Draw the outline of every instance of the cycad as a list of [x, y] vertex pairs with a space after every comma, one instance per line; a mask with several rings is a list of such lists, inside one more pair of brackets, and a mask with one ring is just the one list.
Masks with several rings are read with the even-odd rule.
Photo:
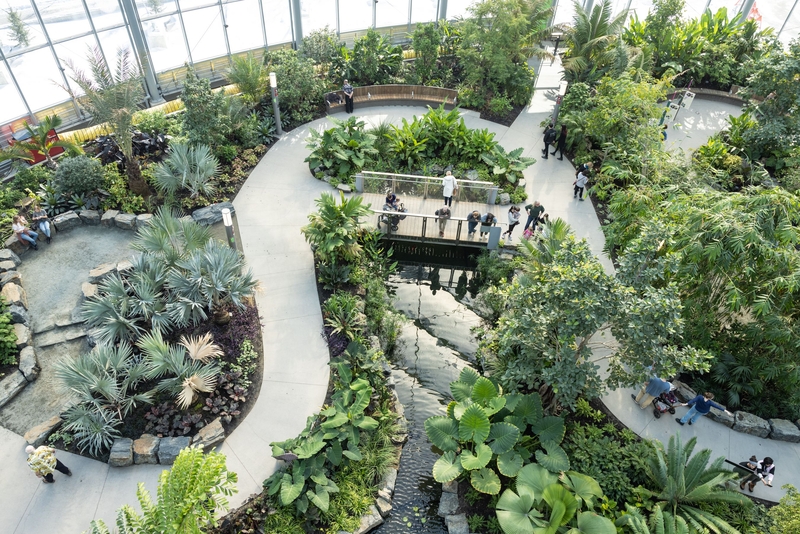
[[215, 190], [213, 179], [219, 168], [219, 162], [207, 145], [190, 146], [185, 143], [173, 143], [170, 148], [169, 154], [165, 160], [157, 165], [154, 175], [156, 188], [160, 191], [172, 195], [180, 189], [189, 190], [191, 198], [195, 198], [201, 195], [206, 196], [212, 195]]
[[627, 513], [621, 516], [616, 522], [617, 527], [627, 526], [631, 530], [633, 534], [689, 534], [689, 527], [685, 520], [680, 516], [674, 516], [668, 512], [664, 511], [658, 506], [654, 507], [648, 522], [637, 507], [626, 504]]
[[567, 32], [569, 48], [563, 63], [565, 74], [565, 79], [570, 82], [584, 82], [591, 83], [600, 79], [606, 71], [614, 65], [616, 56], [613, 46], [624, 27], [627, 17], [627, 10], [622, 11], [613, 18], [613, 2], [609, 0], [605, 0], [600, 4], [594, 6], [591, 12], [587, 12], [579, 3], [575, 2], [575, 13], [574, 26]]
[[718, 458], [708, 467], [712, 450], [704, 449], [692, 456], [697, 440], [694, 436], [684, 446], [678, 434], [671, 437], [666, 452], [661, 442], [652, 442], [656, 455], [649, 460], [646, 471], [653, 487], [661, 488], [660, 492], [642, 488], [637, 490], [644, 495], [657, 501], [657, 506], [676, 518], [676, 525], [679, 518], [686, 522], [690, 534], [701, 533], [709, 531], [719, 534], [740, 534], [737, 530], [724, 520], [699, 508], [701, 503], [721, 502], [742, 504], [746, 506], [749, 502], [742, 494], [724, 488], [724, 483], [736, 477], [735, 473], [723, 469], [724, 457]]
[[57, 147], [80, 151], [80, 147], [73, 142], [62, 140], [54, 141], [49, 139], [48, 132], [61, 126], [63, 120], [57, 115], [52, 115], [44, 118], [40, 124], [32, 126], [25, 121], [24, 126], [30, 137], [25, 141], [17, 141], [11, 146], [0, 152], [0, 161], [11, 159], [20, 159], [31, 162], [35, 159], [36, 154], [42, 154], [46, 160], [46, 165], [52, 169], [56, 168], [57, 164], [50, 155], [50, 149]]

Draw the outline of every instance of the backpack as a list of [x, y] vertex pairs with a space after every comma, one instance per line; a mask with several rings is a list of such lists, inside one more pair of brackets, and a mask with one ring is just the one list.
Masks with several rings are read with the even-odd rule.
[[555, 140], [557, 136], [555, 129], [551, 129], [553, 130], [548, 131], [545, 137], [545, 143], [549, 145], [550, 144], [552, 144]]

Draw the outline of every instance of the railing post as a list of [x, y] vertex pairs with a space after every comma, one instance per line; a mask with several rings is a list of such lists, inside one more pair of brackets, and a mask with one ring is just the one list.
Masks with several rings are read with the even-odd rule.
[[427, 199], [428, 197], [428, 188], [429, 180], [426, 178], [424, 186], [423, 199]]
[[489, 195], [488, 197], [487, 204], [492, 205], [496, 203], [497, 195], [499, 187], [492, 187], [489, 191]]
[[458, 222], [456, 236], [455, 243], [458, 244], [460, 240], [461, 231], [462, 229], [462, 225], [463, 221], [459, 220]]
[[359, 173], [358, 172], [355, 176], [355, 188], [356, 192], [361, 193], [365, 192], [364, 191], [364, 178], [363, 174]]
[[424, 242], [426, 237], [426, 233], [427, 221], [428, 217], [426, 215], [424, 218], [423, 216], [422, 227], [422, 233], [421, 238], [422, 236], [422, 242]]

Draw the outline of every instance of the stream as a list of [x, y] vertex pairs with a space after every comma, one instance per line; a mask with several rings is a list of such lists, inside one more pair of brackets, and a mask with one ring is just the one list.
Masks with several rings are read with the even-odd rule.
[[[433, 480], [432, 468], [439, 455], [433, 451], [424, 429], [424, 421], [429, 417], [443, 414], [443, 409], [451, 398], [449, 387], [450, 382], [456, 380], [464, 367], [473, 365], [477, 344], [469, 329], [480, 324], [480, 318], [459, 302], [444, 288], [432, 291], [430, 278], [431, 268], [421, 267], [406, 267], [389, 280], [396, 293], [394, 307], [409, 319], [400, 334], [393, 358], [392, 374], [399, 399], [403, 405], [408, 423], [408, 441], [404, 447], [395, 488], [392, 513], [376, 531], [382, 534], [421, 532], [437, 534], [447, 532], [443, 519], [437, 515], [441, 485]], [[454, 277], [448, 268], [446, 273], [440, 272], [441, 285], [452, 279], [452, 290], [462, 271], [456, 269]]]

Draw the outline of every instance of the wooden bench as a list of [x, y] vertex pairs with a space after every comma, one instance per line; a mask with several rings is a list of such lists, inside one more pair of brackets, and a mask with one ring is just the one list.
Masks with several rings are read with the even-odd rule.
[[[387, 105], [428, 105], [436, 108], [444, 102], [446, 110], [455, 107], [458, 91], [439, 87], [432, 87], [416, 85], [379, 85], [354, 87], [354, 108]], [[326, 93], [325, 98], [328, 114], [340, 112], [345, 110], [345, 100], [343, 90]]]

